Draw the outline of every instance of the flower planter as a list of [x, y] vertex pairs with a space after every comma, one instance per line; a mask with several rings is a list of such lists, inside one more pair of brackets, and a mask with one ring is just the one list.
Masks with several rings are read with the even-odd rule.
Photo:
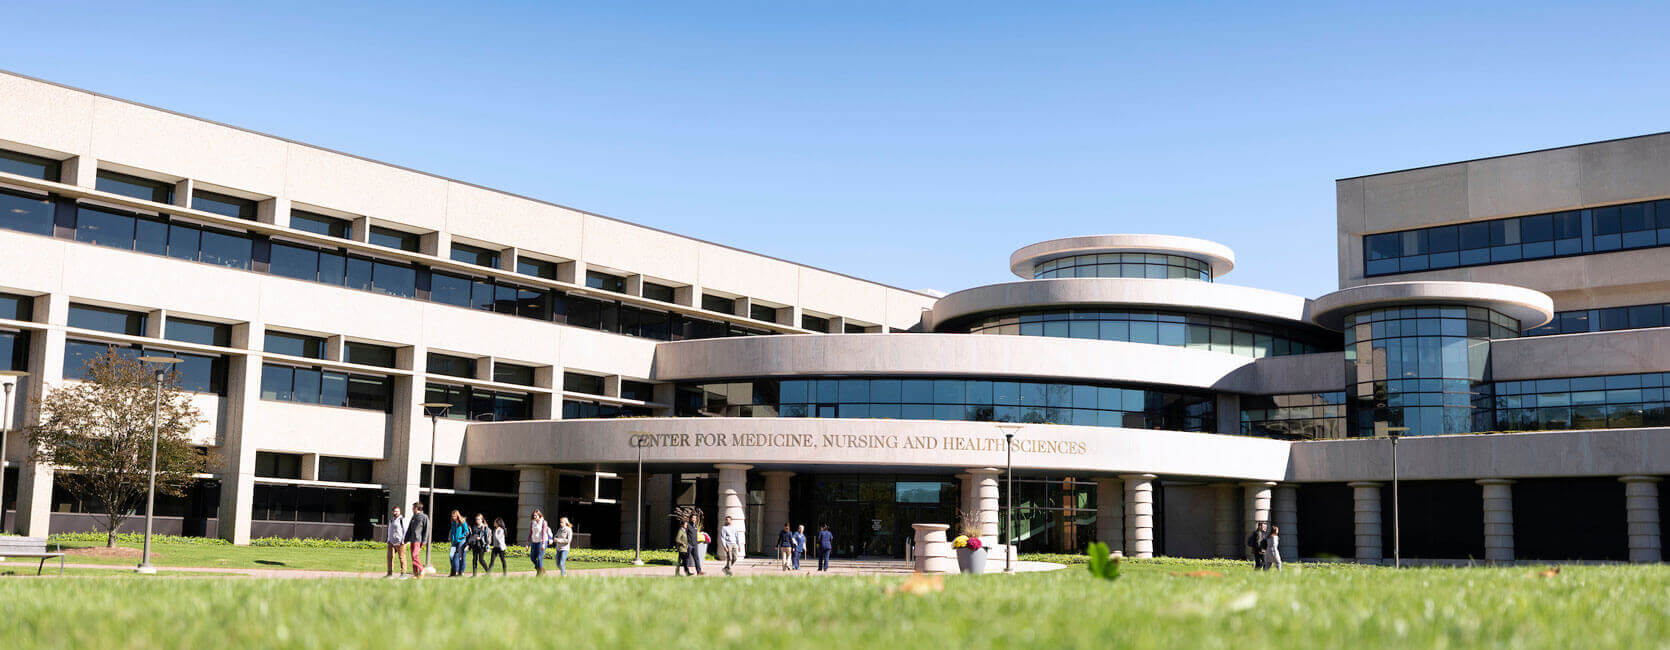
[[959, 568], [961, 573], [979, 575], [984, 573], [987, 563], [987, 548], [973, 549], [965, 547], [956, 549]]

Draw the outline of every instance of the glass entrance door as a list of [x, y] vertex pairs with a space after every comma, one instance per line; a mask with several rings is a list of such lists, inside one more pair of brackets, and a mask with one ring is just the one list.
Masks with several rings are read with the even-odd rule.
[[952, 479], [933, 476], [856, 475], [816, 475], [796, 478], [795, 512], [808, 514], [808, 538], [815, 539], [816, 525], [827, 522], [835, 538], [834, 557], [903, 558], [906, 546], [914, 535], [913, 523], [952, 523], [958, 488]]

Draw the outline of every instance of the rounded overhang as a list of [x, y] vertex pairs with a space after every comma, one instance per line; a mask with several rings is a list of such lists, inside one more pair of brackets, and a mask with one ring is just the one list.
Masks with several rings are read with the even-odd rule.
[[1185, 312], [1243, 316], [1308, 325], [1305, 298], [1261, 289], [1206, 282], [1188, 282], [1165, 279], [1117, 278], [1061, 278], [986, 285], [952, 293], [934, 302], [927, 328], [934, 331], [944, 324], [971, 316], [1030, 308], [1059, 308], [1088, 305], [1160, 309]]
[[1024, 279], [1032, 279], [1035, 265], [1054, 259], [1078, 255], [1106, 253], [1147, 253], [1177, 255], [1194, 258], [1209, 264], [1214, 279], [1230, 272], [1234, 266], [1234, 253], [1230, 248], [1216, 242], [1184, 236], [1149, 234], [1108, 234], [1072, 237], [1050, 240], [1025, 246], [1010, 255], [1011, 272]]
[[1522, 330], [1546, 324], [1554, 315], [1552, 299], [1542, 292], [1522, 287], [1501, 284], [1451, 281], [1413, 281], [1374, 284], [1355, 286], [1322, 296], [1311, 303], [1311, 322], [1334, 331], [1341, 330], [1346, 315], [1380, 308], [1423, 305], [1457, 305], [1486, 308], [1517, 320]]
[[960, 471], [966, 468], [1001, 467], [1008, 461], [1003, 426], [1015, 427], [1014, 467], [1018, 470], [1115, 474], [1134, 473], [1261, 480], [1284, 480], [1289, 462], [1290, 442], [1250, 436], [1072, 425], [920, 420], [791, 418], [633, 418], [472, 423], [467, 430], [462, 461], [472, 465], [544, 465], [593, 468], [608, 471], [630, 471], [640, 462], [658, 467], [708, 471], [716, 464], [743, 463], [757, 470], [830, 471]]

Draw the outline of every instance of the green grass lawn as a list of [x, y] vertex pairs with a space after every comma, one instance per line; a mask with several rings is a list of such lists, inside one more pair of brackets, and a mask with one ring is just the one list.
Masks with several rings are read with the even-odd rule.
[[[220, 648], [225, 647], [472, 647], [484, 642], [505, 648], [517, 643], [575, 647], [913, 647], [958, 648], [1021, 647], [1036, 650], [1070, 647], [1229, 648], [1498, 647], [1662, 648], [1670, 639], [1670, 566], [1568, 566], [1555, 578], [1536, 577], [1534, 568], [1412, 569], [1326, 565], [1259, 574], [1230, 563], [1129, 561], [1117, 583], [1096, 580], [1078, 567], [1051, 573], [948, 578], [943, 592], [917, 596], [884, 592], [902, 578], [785, 576], [693, 579], [611, 578], [481, 581], [94, 579], [0, 580], [0, 636], [12, 647]], [[1173, 574], [1205, 568], [1223, 571], [1222, 578], [1191, 578]]]
[[[164, 541], [153, 544], [153, 565], [160, 567], [192, 567], [270, 569], [299, 569], [360, 572], [382, 572], [386, 570], [385, 549], [238, 546], [226, 544], [174, 543]], [[135, 565], [136, 559], [69, 555], [66, 563], [83, 564]], [[571, 559], [568, 563], [569, 570], [577, 570], [629, 566], [619, 562], [590, 562]], [[436, 544], [432, 553], [433, 561], [445, 571], [448, 546]], [[510, 571], [532, 571], [532, 563], [525, 557], [510, 558]], [[63, 549], [104, 547], [102, 542], [62, 542]], [[121, 547], [140, 548], [138, 543], [118, 543]]]

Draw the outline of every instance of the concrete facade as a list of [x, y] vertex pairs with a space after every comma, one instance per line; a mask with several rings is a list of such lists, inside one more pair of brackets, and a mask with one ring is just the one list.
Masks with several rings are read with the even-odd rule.
[[[46, 226], [0, 219], [0, 298], [29, 309], [0, 315], [0, 338], [28, 342], [13, 402], [16, 427], [41, 421], [31, 400], [72, 380], [71, 352], [96, 343], [213, 358], [220, 387], [192, 395], [207, 420], [192, 433], [214, 461], [196, 496], [167, 525], [242, 542], [273, 531], [368, 538], [386, 507], [439, 496], [438, 505], [527, 520], [533, 509], [578, 520], [591, 543], [665, 547], [674, 507], [702, 508], [715, 528], [728, 515], [758, 553], [784, 521], [838, 527], [842, 555], [897, 554], [920, 534], [939, 559], [947, 525], [968, 514], [989, 545], [1071, 552], [1096, 539], [1127, 555], [1243, 555], [1247, 529], [1266, 520], [1281, 528], [1285, 560], [1324, 554], [1381, 562], [1391, 526], [1380, 494], [1392, 486], [1390, 446], [1356, 424], [1358, 411], [1375, 407], [1363, 359], [1330, 330], [1363, 310], [1487, 307], [1530, 331], [1563, 311], [1670, 304], [1670, 239], [1661, 247], [1593, 251], [1543, 259], [1368, 276], [1364, 237], [1397, 231], [1670, 198], [1670, 136], [1657, 135], [1337, 181], [1340, 291], [1313, 299], [1221, 283], [1236, 257], [1224, 244], [1168, 235], [1118, 234], [1048, 240], [1020, 248], [1006, 262], [1023, 281], [973, 287], [938, 298], [495, 190], [20, 76], [0, 74], [0, 155], [58, 173], [0, 173], [0, 198], [22, 215], [51, 206]], [[1403, 439], [1397, 480], [1484, 504], [1446, 527], [1480, 531], [1479, 556], [1498, 562], [1541, 559], [1518, 536], [1543, 524], [1540, 499], [1600, 499], [1624, 518], [1603, 559], [1662, 561], [1659, 480], [1670, 471], [1670, 427], [1654, 419], [1670, 401], [1670, 319], [1632, 329], [1493, 339], [1464, 390], [1476, 415], [1507, 408], [1486, 393], [1499, 383], [1637, 374], [1633, 384], [1543, 400], [1603, 400], [1548, 431], [1418, 436]], [[33, 535], [85, 525], [77, 499], [54, 499], [54, 468], [36, 463], [15, 432], [5, 453], [9, 529]], [[98, 209], [249, 240], [248, 260], [229, 265], [146, 252], [138, 230], [124, 245], [99, 233]], [[1086, 254], [1180, 256], [1201, 276], [1032, 278], [1037, 265]], [[391, 278], [412, 272], [410, 295], [373, 283], [363, 290], [275, 273], [281, 247], [315, 248]], [[387, 408], [321, 406], [268, 375], [297, 370], [381, 380]], [[1005, 314], [1053, 324], [1040, 335], [969, 335], [957, 324]], [[73, 317], [89, 306], [143, 315], [143, 331], [113, 331]], [[1263, 421], [1338, 420], [1341, 439], [1295, 439]], [[443, 278], [469, 277], [493, 299], [459, 307], [438, 297]], [[112, 172], [174, 189], [167, 203], [111, 191]], [[211, 193], [253, 202], [253, 218], [226, 216], [194, 201]], [[185, 341], [169, 328], [181, 320], [225, 326], [224, 341]], [[431, 419], [420, 404], [468, 392], [459, 408], [485, 417]], [[301, 212], [342, 220], [347, 238], [302, 229]], [[318, 355], [287, 354], [269, 333], [319, 341]], [[392, 364], [371, 363], [350, 353], [363, 344], [391, 349]], [[673, 321], [715, 324], [699, 337], [673, 341]], [[415, 250], [380, 245], [387, 230], [411, 234]], [[491, 267], [464, 261], [479, 248], [497, 255]], [[1014, 463], [1015, 505], [999, 480]], [[453, 356], [475, 366], [460, 377]], [[273, 469], [293, 457], [298, 471]]]

